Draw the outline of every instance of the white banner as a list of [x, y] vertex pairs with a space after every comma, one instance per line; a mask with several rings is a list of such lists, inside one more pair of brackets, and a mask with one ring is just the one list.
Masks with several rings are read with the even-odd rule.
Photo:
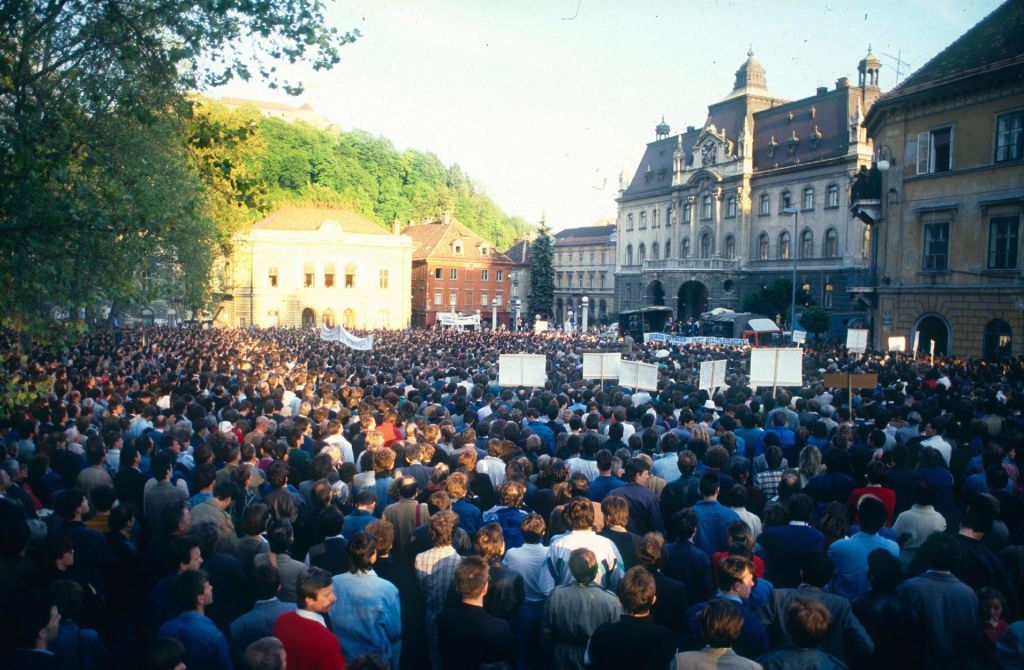
[[355, 336], [339, 325], [333, 329], [329, 329], [324, 326], [321, 326], [320, 339], [324, 341], [339, 342], [354, 350], [369, 351], [373, 350], [374, 344], [374, 336], [370, 336], [363, 338]]
[[699, 389], [704, 389], [709, 390], [725, 386], [725, 377], [727, 366], [727, 359], [708, 361], [701, 362], [700, 367]]
[[858, 353], [862, 354], [866, 351], [868, 338], [868, 329], [849, 329], [846, 344], [848, 352]]
[[502, 354], [499, 358], [499, 385], [514, 387], [518, 386], [531, 387], [543, 387], [547, 379], [546, 374], [546, 356], [534, 354]]
[[438, 315], [438, 322], [443, 326], [474, 326], [479, 327], [480, 323], [480, 316], [475, 314], [466, 316], [461, 316], [457, 314], [449, 313], [442, 313]]
[[622, 360], [619, 365], [619, 385], [638, 390], [657, 390], [658, 374], [658, 365]]
[[689, 345], [693, 344], [702, 345], [727, 346], [749, 346], [750, 342], [745, 339], [741, 338], [707, 337], [695, 337], [673, 336], [662, 333], [652, 333], [644, 333], [644, 343], [646, 344], [652, 341], [678, 345]]
[[777, 386], [803, 386], [802, 372], [803, 350], [797, 346], [796, 348], [755, 348], [751, 349], [750, 379], [749, 383], [752, 387]]

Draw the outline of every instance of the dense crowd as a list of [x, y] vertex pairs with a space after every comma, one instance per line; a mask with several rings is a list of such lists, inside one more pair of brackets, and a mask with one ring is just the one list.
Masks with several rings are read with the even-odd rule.
[[[749, 388], [749, 349], [663, 345], [560, 334], [444, 331], [377, 332], [373, 351], [354, 351], [302, 329], [201, 330], [157, 328], [125, 335], [92, 334], [64, 351], [20, 347], [0, 335], [4, 379], [43, 383], [50, 391], [26, 406], [14, 405], [0, 429], [5, 450], [0, 471], [0, 589], [2, 668], [309, 669], [746, 668], [1020, 668], [1024, 663], [1024, 512], [1018, 456], [1024, 431], [1024, 363], [848, 354], [838, 345], [806, 349], [802, 389]], [[583, 352], [614, 352], [659, 366], [658, 388], [641, 390], [581, 377]], [[497, 366], [501, 353], [544, 353], [549, 374], [544, 388], [501, 388]], [[850, 391], [823, 385], [825, 372], [875, 372], [878, 386]], [[700, 362], [727, 358], [726, 387], [699, 390]]]

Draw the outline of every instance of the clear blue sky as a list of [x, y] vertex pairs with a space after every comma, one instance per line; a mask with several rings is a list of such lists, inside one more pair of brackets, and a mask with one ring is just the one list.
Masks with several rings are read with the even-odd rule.
[[458, 163], [507, 211], [536, 224], [543, 213], [554, 229], [591, 225], [600, 217], [615, 216], [618, 176], [623, 167], [631, 176], [663, 113], [673, 131], [704, 123], [707, 105], [727, 95], [749, 45], [767, 73], [768, 89], [781, 98], [799, 99], [845, 75], [856, 83], [856, 67], [870, 43], [883, 62], [882, 89], [894, 86], [897, 54], [915, 70], [1000, 4], [999, 0], [870, 0], [854, 3], [837, 0], [725, 0], [714, 2], [595, 0], [361, 0], [330, 3], [328, 20], [341, 30], [359, 29], [364, 37], [342, 49], [340, 64], [328, 73], [302, 72], [306, 92], [295, 100], [256, 84], [233, 84], [209, 93], [298, 103], [306, 102], [345, 129], [357, 128], [391, 139], [396, 146], [434, 152], [445, 164]]

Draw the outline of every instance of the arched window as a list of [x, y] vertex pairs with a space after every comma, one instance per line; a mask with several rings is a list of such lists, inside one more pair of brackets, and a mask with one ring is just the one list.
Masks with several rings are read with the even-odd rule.
[[838, 232], [833, 228], [831, 228], [826, 231], [824, 246], [824, 257], [829, 258], [834, 258], [839, 256], [838, 249]]
[[690, 223], [692, 219], [692, 205], [688, 202], [684, 204], [683, 215], [683, 223]]
[[770, 215], [770, 198], [769, 194], [762, 194], [760, 198], [759, 207], [759, 215]]
[[[356, 265], [351, 263], [346, 265], [345, 270], [345, 288], [354, 288], [356, 281]], [[453, 268], [453, 274], [455, 272]]]
[[633, 248], [631, 244], [626, 246], [626, 252], [624, 265], [629, 266], [633, 265]]
[[736, 196], [730, 196], [727, 198], [726, 211], [726, 218], [735, 218], [737, 214], [737, 200]]
[[653, 242], [651, 249], [651, 260], [658, 260], [659, 256], [659, 246], [657, 242]]
[[332, 261], [325, 264], [324, 275], [324, 288], [333, 288], [335, 285], [335, 278], [336, 274], [335, 265]]
[[813, 242], [813, 235], [812, 230], [808, 229], [803, 232], [801, 237], [800, 258], [805, 259], [812, 258], [814, 257]]
[[690, 241], [688, 237], [683, 239], [681, 247], [681, 258], [688, 258], [690, 255]]
[[627, 213], [627, 223], [626, 230], [631, 232], [634, 228], [634, 217], [632, 213]]
[[312, 288], [315, 284], [315, 270], [313, 262], [305, 262], [303, 268], [303, 286], [306, 288]]
[[349, 308], [344, 311], [343, 316], [343, 324], [346, 329], [352, 329], [356, 327], [356, 319], [354, 309]]
[[637, 265], [642, 265], [646, 259], [646, 247], [644, 243], [640, 243], [638, 247], [637, 260]]
[[703, 233], [700, 238], [700, 258], [710, 258], [713, 252], [713, 248], [711, 236], [709, 233]]
[[665, 245], [664, 258], [666, 259], [670, 259], [671, 257], [671, 240], [667, 241], [666, 241]]
[[758, 245], [757, 256], [758, 260], [765, 261], [769, 259], [769, 249], [770, 245], [768, 233], [762, 232], [758, 239]]
[[736, 254], [735, 241], [735, 237], [731, 234], [726, 237], [725, 242], [724, 256], [727, 258], [734, 258]]
[[712, 217], [713, 208], [712, 199], [712, 195], [705, 195], [702, 199], [702, 205], [701, 216], [702, 220], [710, 220]]
[[655, 208], [652, 211], [652, 228], [658, 228], [660, 224], [660, 214], [659, 209]]
[[784, 231], [779, 238], [777, 258], [782, 259], [791, 259], [791, 239], [788, 232]]
[[643, 230], [647, 228], [647, 210], [641, 210], [639, 218], [639, 230]]
[[983, 337], [983, 355], [987, 361], [1002, 361], [1012, 356], [1012, 332], [1010, 327], [1005, 321], [998, 319], [993, 319], [986, 324]]
[[327, 308], [323, 313], [322, 317], [324, 325], [328, 328], [333, 328], [336, 324], [336, 314], [333, 309]]

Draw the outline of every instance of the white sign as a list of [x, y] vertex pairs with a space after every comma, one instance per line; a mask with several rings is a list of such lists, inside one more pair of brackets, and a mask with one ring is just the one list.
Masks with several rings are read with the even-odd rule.
[[638, 390], [657, 390], [658, 374], [658, 366], [656, 365], [624, 360], [619, 363], [619, 385]]
[[805, 331], [795, 330], [793, 333], [792, 341], [795, 343], [802, 343], [806, 342], [806, 335], [807, 335]]
[[590, 353], [583, 353], [583, 379], [595, 380], [604, 379], [615, 379], [619, 378], [620, 370], [621, 354], [617, 353], [612, 354]]
[[373, 350], [374, 342], [374, 336], [372, 335], [365, 338], [360, 338], [350, 333], [343, 327], [339, 325], [333, 329], [329, 329], [324, 326], [321, 327], [320, 338], [321, 340], [341, 343], [352, 349], [367, 351]]
[[794, 348], [752, 348], [751, 353], [750, 376], [749, 386], [763, 387], [768, 386], [803, 386], [802, 372], [803, 351], [800, 347]]
[[537, 320], [534, 324], [534, 334], [541, 334], [547, 331], [549, 326], [548, 321], [544, 320]]
[[514, 387], [518, 386], [533, 387], [543, 387], [547, 379], [546, 372], [546, 356], [535, 354], [502, 354], [499, 358], [499, 385]]
[[725, 377], [727, 366], [727, 359], [701, 362], [700, 367], [699, 389], [705, 389], [709, 390], [725, 386]]
[[863, 354], [867, 349], [868, 329], [849, 329], [847, 339], [846, 345], [848, 352]]
[[915, 331], [914, 334], [912, 351], [916, 357], [916, 354], [919, 349], [920, 331]]
[[890, 336], [888, 339], [888, 350], [891, 352], [902, 352], [906, 351], [906, 338], [903, 336]]
[[442, 313], [438, 315], [438, 322], [443, 326], [480, 326], [480, 316], [476, 314], [466, 316], [462, 316], [456, 313]]

